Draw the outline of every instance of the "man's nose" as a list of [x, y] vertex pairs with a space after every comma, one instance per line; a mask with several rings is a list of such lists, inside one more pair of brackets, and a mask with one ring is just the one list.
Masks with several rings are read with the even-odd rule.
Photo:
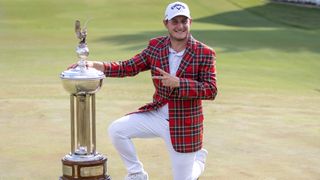
[[177, 28], [182, 29], [184, 25], [182, 22], [180, 22], [177, 24]]

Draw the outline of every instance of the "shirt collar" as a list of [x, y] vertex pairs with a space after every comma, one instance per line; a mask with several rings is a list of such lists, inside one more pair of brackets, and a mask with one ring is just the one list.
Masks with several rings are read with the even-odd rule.
[[177, 52], [173, 49], [170, 47], [169, 48], [169, 53], [170, 53], [177, 56], [183, 56], [183, 55], [185, 51], [185, 49], [179, 52]]

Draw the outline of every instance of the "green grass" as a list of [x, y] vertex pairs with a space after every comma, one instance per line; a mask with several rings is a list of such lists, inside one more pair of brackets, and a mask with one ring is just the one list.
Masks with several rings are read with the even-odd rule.
[[[202, 179], [316, 179], [320, 175], [319, 160], [320, 104], [320, 49], [320, 27], [318, 21], [320, 17], [320, 10], [269, 3], [261, 0], [204, 0], [194, 1], [188, 0], [193, 19], [192, 32], [194, 37], [214, 48], [217, 52], [217, 61], [219, 94], [215, 102], [208, 101], [204, 102], [205, 114], [205, 146], [210, 152], [207, 169]], [[1, 0], [0, 5], [0, 94], [0, 179], [56, 179], [61, 173], [61, 159], [69, 150], [70, 139], [69, 128], [69, 96], [63, 89], [58, 75], [70, 64], [76, 62], [75, 48], [78, 42], [74, 33], [74, 22], [77, 18], [82, 21], [92, 18], [88, 25], [88, 45], [90, 49], [90, 59], [107, 61], [127, 59], [140, 52], [152, 37], [167, 34], [161, 22], [165, 6], [171, 1], [148, 1], [110, 0], [82, 1], [70, 0], [66, 1], [32, 0]], [[144, 72], [134, 78], [115, 79], [107, 78], [101, 91], [97, 92], [97, 132], [98, 150], [109, 157], [109, 171], [113, 179], [121, 179], [125, 173], [122, 163], [106, 135], [107, 126], [114, 120], [150, 101], [153, 92], [149, 72]], [[171, 179], [170, 164], [164, 145], [160, 140], [136, 141], [137, 149], [152, 179]]]

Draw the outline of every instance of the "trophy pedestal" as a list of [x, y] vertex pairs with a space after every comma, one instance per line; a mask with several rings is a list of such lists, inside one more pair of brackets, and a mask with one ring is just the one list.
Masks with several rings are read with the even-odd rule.
[[66, 155], [62, 160], [63, 168], [63, 176], [60, 177], [59, 180], [111, 180], [111, 179], [107, 174], [106, 176], [107, 168], [107, 158], [103, 155], [98, 154], [94, 156], [82, 156]]

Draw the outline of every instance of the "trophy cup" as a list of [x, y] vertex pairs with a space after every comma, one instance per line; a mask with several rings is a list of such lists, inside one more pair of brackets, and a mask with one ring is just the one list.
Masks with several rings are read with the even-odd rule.
[[93, 180], [111, 180], [110, 176], [107, 175], [107, 158], [96, 151], [96, 128], [95, 123], [96, 119], [95, 114], [95, 94], [101, 87], [105, 76], [102, 72], [95, 69], [86, 67], [86, 63], [85, 62], [89, 54], [89, 50], [86, 43], [87, 30], [86, 25], [81, 31], [80, 22], [77, 20], [75, 24], [75, 32], [80, 41], [79, 45], [77, 47], [76, 51], [80, 60], [78, 62], [76, 67], [65, 71], [60, 74], [60, 78], [62, 79], [62, 83], [65, 90], [70, 93], [70, 104], [71, 126], [71, 152], [62, 158], [62, 168], [63, 174], [58, 180], [76, 180], [80, 179]]

